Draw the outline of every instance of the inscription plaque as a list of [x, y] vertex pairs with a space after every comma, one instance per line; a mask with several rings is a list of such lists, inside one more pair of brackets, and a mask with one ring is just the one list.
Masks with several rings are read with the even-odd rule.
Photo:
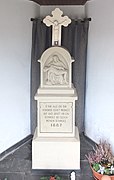
[[71, 102], [40, 102], [40, 108], [39, 112], [40, 120], [40, 133], [72, 133], [73, 129], [73, 103]]

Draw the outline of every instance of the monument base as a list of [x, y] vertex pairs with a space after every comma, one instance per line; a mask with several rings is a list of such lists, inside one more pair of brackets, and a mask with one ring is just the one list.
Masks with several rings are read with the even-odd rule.
[[37, 127], [33, 138], [32, 145], [32, 169], [54, 169], [65, 170], [63, 169], [70, 170], [79, 170], [80, 168], [80, 141], [79, 136], [78, 129], [76, 126], [76, 131], [75, 137], [63, 138], [48, 138], [38, 137], [37, 134]]

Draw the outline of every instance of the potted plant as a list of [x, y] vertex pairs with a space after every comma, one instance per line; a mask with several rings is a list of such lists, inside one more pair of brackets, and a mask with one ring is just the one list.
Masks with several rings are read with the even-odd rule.
[[57, 175], [52, 175], [54, 176], [46, 176], [40, 177], [40, 180], [62, 180], [62, 178], [61, 177]]
[[103, 180], [107, 179], [105, 180], [111, 179], [109, 180], [114, 180], [114, 156], [112, 152], [110, 144], [105, 141], [100, 141], [98, 145], [96, 145], [93, 149], [93, 151], [89, 152], [86, 156], [90, 164], [91, 170], [92, 168], [93, 175], [96, 180]]

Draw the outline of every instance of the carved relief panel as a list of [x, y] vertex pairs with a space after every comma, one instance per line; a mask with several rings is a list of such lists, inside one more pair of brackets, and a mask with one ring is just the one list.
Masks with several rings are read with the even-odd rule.
[[41, 64], [41, 88], [46, 87], [50, 87], [52, 88], [57, 87], [61, 88], [62, 87], [71, 87], [71, 63], [75, 60], [72, 60], [70, 55], [68, 51], [61, 47], [51, 47], [44, 52], [39, 61]]

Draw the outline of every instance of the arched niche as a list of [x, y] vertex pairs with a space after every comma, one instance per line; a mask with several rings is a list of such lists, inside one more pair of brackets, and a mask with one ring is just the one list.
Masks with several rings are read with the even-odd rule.
[[41, 88], [47, 88], [45, 87], [52, 88], [57, 88], [66, 87], [71, 88], [72, 84], [71, 73], [72, 75], [72, 62], [74, 61], [71, 57], [70, 53], [65, 49], [61, 47], [52, 47], [48, 49], [42, 54], [42, 55], [40, 60], [39, 60], [41, 67], [40, 66], [41, 80]]

